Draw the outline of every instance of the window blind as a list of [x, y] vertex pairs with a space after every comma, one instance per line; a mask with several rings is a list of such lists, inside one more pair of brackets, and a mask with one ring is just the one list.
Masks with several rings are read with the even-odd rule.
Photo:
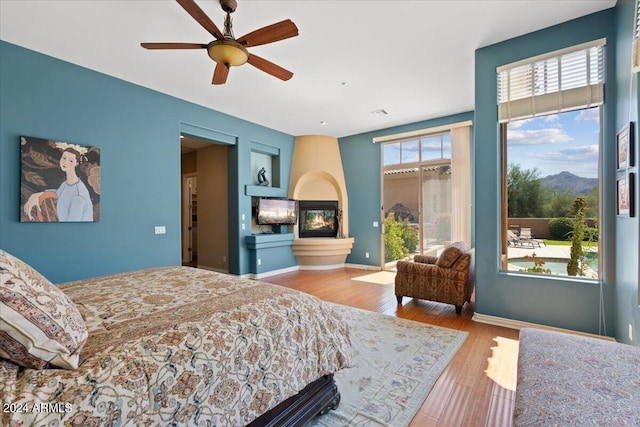
[[638, 1], [636, 1], [635, 25], [634, 38], [632, 46], [632, 71], [636, 73], [640, 71], [640, 5]]
[[554, 52], [497, 68], [499, 121], [504, 122], [546, 114], [596, 106], [602, 104], [604, 100], [603, 50], [604, 39]]
[[636, 9], [635, 28], [635, 33], [634, 38], [639, 40], [640, 36], [640, 8], [639, 3], [640, 2], [636, 1]]

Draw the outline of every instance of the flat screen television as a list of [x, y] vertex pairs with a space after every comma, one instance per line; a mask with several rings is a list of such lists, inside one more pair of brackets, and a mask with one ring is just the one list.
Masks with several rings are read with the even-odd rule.
[[258, 198], [257, 215], [257, 225], [284, 225], [295, 224], [297, 221], [297, 202], [293, 200], [280, 199]]

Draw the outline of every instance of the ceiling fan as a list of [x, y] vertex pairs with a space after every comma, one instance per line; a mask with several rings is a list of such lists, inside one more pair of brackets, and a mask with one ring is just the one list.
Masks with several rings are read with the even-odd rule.
[[298, 29], [294, 23], [288, 19], [256, 30], [236, 39], [233, 34], [230, 14], [236, 10], [237, 6], [236, 0], [220, 0], [221, 7], [226, 13], [223, 33], [193, 0], [176, 0], [184, 10], [188, 13], [206, 30], [216, 39], [208, 44], [194, 43], [141, 43], [142, 47], [148, 49], [207, 49], [208, 55], [217, 63], [213, 75], [212, 84], [217, 85], [224, 84], [227, 79], [230, 67], [243, 65], [247, 62], [257, 68], [275, 77], [285, 81], [292, 77], [293, 73], [263, 58], [248, 52], [247, 48], [271, 43], [293, 37], [298, 35]]

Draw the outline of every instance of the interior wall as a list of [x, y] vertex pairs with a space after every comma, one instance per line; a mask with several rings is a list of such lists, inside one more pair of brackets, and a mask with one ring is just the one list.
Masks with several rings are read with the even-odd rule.
[[197, 172], [197, 151], [195, 150], [181, 155], [181, 172], [183, 176], [189, 174], [193, 174]]
[[[55, 283], [138, 269], [181, 264], [181, 203], [180, 131], [183, 124], [188, 124], [189, 135], [198, 136], [201, 130], [214, 130], [216, 134], [234, 140], [229, 147], [228, 181], [231, 189], [229, 196], [229, 271], [235, 274], [247, 274], [249, 270], [249, 253], [244, 237], [250, 235], [251, 197], [245, 194], [245, 186], [253, 184], [250, 166], [252, 140], [280, 148], [283, 187], [287, 188], [294, 142], [293, 136], [164, 94], [5, 42], [0, 42], [0, 247], [26, 261]], [[20, 135], [32, 136], [101, 147], [101, 219], [94, 223], [19, 223], [20, 187]], [[216, 96], [216, 88], [204, 82], [203, 89]], [[154, 234], [155, 226], [166, 226], [166, 234]]]
[[228, 213], [227, 152], [228, 148], [225, 146], [212, 144], [211, 146], [197, 150], [198, 220], [198, 237], [197, 241], [198, 261], [198, 266], [223, 271], [228, 271], [228, 244], [229, 240], [228, 225]]
[[[585, 283], [578, 280], [530, 276], [499, 271], [500, 241], [500, 175], [499, 129], [497, 119], [497, 88], [496, 67], [559, 49], [602, 38], [607, 38], [605, 58], [605, 104], [603, 108], [603, 178], [604, 190], [602, 196], [604, 206], [615, 206], [615, 179], [614, 175], [616, 94], [614, 90], [616, 39], [614, 31], [613, 8], [604, 11], [477, 50], [475, 57], [475, 161], [477, 166], [474, 178], [479, 197], [475, 198], [476, 223], [482, 225], [475, 228], [476, 248], [476, 313], [593, 333], [599, 332], [600, 287], [594, 283]], [[615, 211], [606, 208], [602, 220], [603, 225], [601, 246], [604, 250], [603, 269], [606, 322], [610, 327], [607, 333], [612, 334], [614, 303], [613, 296], [613, 271], [615, 248]]]
[[635, 185], [635, 202], [636, 212], [635, 217], [616, 217], [615, 296], [615, 338], [619, 341], [640, 346], [640, 302], [638, 298], [638, 288], [640, 281], [639, 265], [640, 261], [640, 215], [638, 211], [640, 192], [639, 162], [640, 158], [639, 131], [639, 116], [640, 90], [639, 86], [640, 73], [631, 74], [631, 48], [634, 28], [634, 0], [619, 0], [616, 7], [615, 21], [617, 30], [616, 69], [616, 79], [617, 105], [615, 124], [616, 131], [621, 129], [631, 121], [635, 122], [635, 167], [629, 170], [636, 172]]

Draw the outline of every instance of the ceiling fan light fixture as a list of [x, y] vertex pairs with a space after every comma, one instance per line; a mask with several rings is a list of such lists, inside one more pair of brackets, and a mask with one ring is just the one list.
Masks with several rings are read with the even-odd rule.
[[219, 63], [229, 66], [239, 66], [245, 64], [248, 60], [249, 55], [247, 50], [240, 44], [234, 40], [230, 39], [222, 39], [211, 42], [207, 47], [207, 51], [210, 58]]

